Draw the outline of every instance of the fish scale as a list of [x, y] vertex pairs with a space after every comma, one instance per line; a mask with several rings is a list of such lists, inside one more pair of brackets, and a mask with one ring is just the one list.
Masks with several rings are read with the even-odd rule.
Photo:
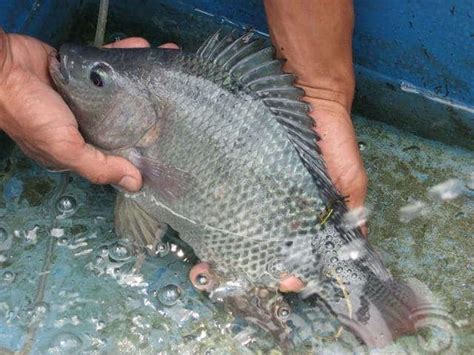
[[[410, 315], [425, 304], [427, 298], [412, 287], [395, 281], [358, 229], [348, 228], [343, 221], [348, 208], [328, 177], [319, 149], [308, 105], [300, 100], [302, 90], [293, 86], [294, 76], [283, 72], [273, 56], [274, 50], [252, 32], [236, 37], [235, 33], [224, 35], [217, 33], [209, 38], [195, 54], [163, 49], [100, 49], [65, 45], [60, 50], [61, 63], [53, 63], [50, 69], [55, 84], [73, 111], [86, 138], [106, 152], [128, 158], [142, 173], [145, 185], [138, 194], [119, 194], [116, 206], [116, 232], [141, 249], [160, 242], [158, 233], [163, 223], [173, 227], [200, 259], [209, 263], [214, 280], [211, 295], [217, 294], [229, 308], [272, 333], [281, 342], [286, 344], [289, 329], [285, 319], [278, 316], [282, 300], [277, 290], [280, 277], [290, 274], [299, 277], [305, 286], [299, 297], [308, 300], [306, 310], [309, 319], [321, 319], [317, 314], [324, 308], [367, 344], [375, 346], [385, 345], [396, 337], [416, 328]], [[91, 80], [92, 75], [100, 80], [98, 88]]]

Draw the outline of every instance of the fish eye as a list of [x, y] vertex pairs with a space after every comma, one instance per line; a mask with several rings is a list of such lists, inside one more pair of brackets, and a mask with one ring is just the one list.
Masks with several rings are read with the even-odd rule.
[[100, 74], [94, 71], [91, 71], [90, 75], [90, 79], [93, 84], [97, 87], [103, 87], [104, 85], [104, 83], [102, 79]]
[[93, 85], [100, 88], [104, 86], [105, 84], [105, 77], [106, 73], [111, 69], [108, 66], [103, 63], [96, 63], [91, 69], [90, 73], [89, 78]]

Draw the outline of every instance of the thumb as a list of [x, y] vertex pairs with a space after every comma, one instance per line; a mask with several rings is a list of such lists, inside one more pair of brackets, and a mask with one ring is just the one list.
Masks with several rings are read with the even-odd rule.
[[124, 158], [105, 154], [99, 150], [88, 144], [84, 144], [82, 150], [78, 152], [76, 161], [72, 164], [71, 168], [79, 174], [96, 184], [111, 184], [116, 185], [130, 192], [136, 192], [141, 188], [142, 180], [140, 172], [134, 165]]
[[12, 63], [12, 54], [10, 48], [10, 41], [8, 36], [0, 26], [0, 83], [5, 79], [4, 75], [8, 74], [11, 69]]

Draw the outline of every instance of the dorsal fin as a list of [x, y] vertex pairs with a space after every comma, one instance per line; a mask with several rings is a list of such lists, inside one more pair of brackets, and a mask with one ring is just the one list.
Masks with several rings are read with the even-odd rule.
[[305, 94], [303, 90], [294, 86], [295, 77], [282, 71], [281, 61], [275, 58], [274, 49], [269, 42], [264, 41], [253, 31], [248, 31], [236, 38], [234, 31], [224, 36], [219, 30], [205, 42], [197, 52], [198, 58], [207, 65], [213, 64], [209, 79], [214, 80], [218, 77], [223, 78], [215, 73], [218, 68], [228, 75], [225, 86], [237, 91], [242, 91], [262, 101], [274, 115], [276, 119], [286, 130], [289, 138], [299, 155], [303, 163], [313, 177], [316, 184], [323, 192], [325, 199], [333, 201], [341, 200], [328, 177], [324, 163], [320, 156], [320, 150], [316, 142], [319, 138], [314, 129], [314, 122], [308, 114], [309, 110], [309, 105], [299, 99]]

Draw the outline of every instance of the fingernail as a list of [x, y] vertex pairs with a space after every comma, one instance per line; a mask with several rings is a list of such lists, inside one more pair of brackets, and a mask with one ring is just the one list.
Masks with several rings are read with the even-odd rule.
[[118, 185], [122, 188], [128, 191], [134, 192], [139, 190], [140, 188], [139, 181], [133, 177], [129, 176], [124, 176], [120, 181]]

